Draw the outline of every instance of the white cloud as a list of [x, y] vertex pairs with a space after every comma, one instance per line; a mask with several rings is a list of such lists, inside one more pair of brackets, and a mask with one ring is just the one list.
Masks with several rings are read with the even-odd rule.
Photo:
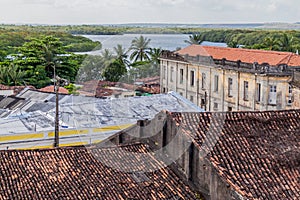
[[143, 0], [145, 1], [137, 0], [2, 0], [0, 10], [0, 22], [9, 23], [19, 22], [32, 23], [116, 23], [139, 22], [148, 22], [195, 23], [254, 22], [291, 21], [290, 22], [300, 21], [300, 2], [295, 0]]

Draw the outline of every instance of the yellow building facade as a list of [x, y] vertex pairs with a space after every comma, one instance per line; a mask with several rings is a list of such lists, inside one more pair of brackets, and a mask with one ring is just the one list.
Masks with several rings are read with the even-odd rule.
[[289, 66], [283, 62], [276, 65], [271, 65], [267, 63], [260, 62], [261, 64], [257, 62], [250, 63], [239, 60], [235, 61], [227, 60], [226, 58], [216, 59], [212, 56], [206, 55], [181, 55], [177, 53], [168, 52], [164, 52], [161, 57], [161, 91], [164, 92], [174, 91], [178, 93], [189, 100], [207, 111], [255, 111], [274, 110], [293, 109], [300, 108], [299, 101], [300, 93], [300, 89], [293, 84], [295, 78], [293, 73], [300, 68], [296, 66]]

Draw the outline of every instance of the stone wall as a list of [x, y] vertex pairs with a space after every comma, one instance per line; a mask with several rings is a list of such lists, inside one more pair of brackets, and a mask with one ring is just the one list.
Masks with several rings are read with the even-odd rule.
[[175, 172], [185, 180], [186, 180], [198, 191], [205, 196], [206, 199], [210, 200], [239, 199], [244, 199], [234, 191], [229, 184], [223, 181], [210, 162], [207, 157], [202, 157], [199, 149], [191, 140], [187, 135], [183, 133], [179, 125], [174, 122], [171, 118], [167, 116], [166, 112], [160, 112], [152, 121], [139, 121], [136, 125], [117, 134], [104, 141], [103, 145], [111, 145], [126, 144], [136, 142], [140, 142], [148, 144], [155, 155], [160, 157], [167, 165], [171, 165]]

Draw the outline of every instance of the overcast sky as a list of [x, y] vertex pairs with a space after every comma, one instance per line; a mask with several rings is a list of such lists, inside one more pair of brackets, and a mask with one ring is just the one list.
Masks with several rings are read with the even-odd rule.
[[140, 22], [153, 23], [234, 23], [257, 22], [296, 22], [300, 21], [300, 0], [1, 0], [0, 11], [0, 23], [29, 23], [52, 24], [99, 24], [122, 23], [142, 23]]

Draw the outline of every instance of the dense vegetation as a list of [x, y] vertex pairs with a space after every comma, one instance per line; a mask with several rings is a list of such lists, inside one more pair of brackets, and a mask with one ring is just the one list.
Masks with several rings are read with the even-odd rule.
[[197, 34], [201, 36], [201, 41], [222, 42], [229, 44], [230, 47], [242, 46], [246, 48], [266, 49], [270, 49], [269, 42], [276, 42], [274, 43], [283, 42], [286, 35], [293, 48], [277, 48], [278, 45], [271, 49], [287, 51], [287, 49], [294, 51], [300, 48], [300, 31], [277, 30], [257, 29], [210, 29], [204, 28], [182, 27], [171, 26], [165, 27], [155, 27], [116, 25], [105, 26], [99, 25], [82, 25], [50, 26], [35, 26], [25, 25], [21, 26], [11, 25], [0, 25], [0, 57], [3, 52], [4, 47], [13, 46], [19, 46], [30, 37], [34, 37], [42, 33], [46, 35], [53, 35], [61, 40], [65, 46], [68, 46], [67, 50], [75, 52], [78, 51], [88, 51], [99, 45], [92, 42], [88, 39], [83, 37], [76, 37], [70, 34], [90, 34], [101, 35], [134, 33], [139, 34], [155, 33], [160, 34]]
[[[52, 36], [43, 36], [43, 35], [25, 42], [22, 46], [14, 48], [15, 54], [11, 54], [0, 62], [0, 84], [9, 85], [32, 85], [38, 88], [53, 84], [53, 78], [57, 76], [72, 83], [76, 81], [81, 82], [92, 80], [122, 81], [131, 83], [137, 78], [159, 75], [159, 57], [162, 50], [149, 47], [150, 39], [141, 36], [135, 38], [132, 42], [130, 49], [124, 49], [121, 45], [117, 45], [112, 53], [106, 49], [102, 51], [101, 55], [93, 56], [74, 54], [68, 51], [67, 48], [60, 39]], [[73, 84], [67, 88], [73, 92]]]
[[18, 52], [15, 47], [21, 47], [24, 43], [29, 41], [33, 38], [38, 37], [42, 35], [50, 35], [59, 38], [66, 50], [72, 52], [81, 52], [90, 51], [94, 49], [100, 49], [101, 47], [100, 42], [94, 42], [87, 38], [82, 36], [77, 36], [64, 32], [59, 31], [55, 32], [54, 30], [44, 30], [42, 27], [32, 28], [25, 26], [0, 26], [0, 60], [3, 60], [4, 57], [10, 54]]
[[6, 85], [22, 85], [27, 84], [32, 85], [38, 88], [51, 84], [51, 80], [54, 76], [54, 71], [62, 78], [66, 79], [70, 81], [74, 81], [81, 63], [85, 56], [81, 55], [76, 55], [72, 53], [66, 51], [66, 49], [62, 42], [58, 38], [51, 36], [40, 36], [40, 37], [32, 39], [21, 46], [15, 48], [16, 54], [10, 54], [10, 57], [3, 60], [0, 64], [1, 69], [0, 76], [0, 83]]
[[159, 75], [159, 58], [162, 51], [161, 49], [151, 48], [150, 44], [151, 40], [145, 37], [141, 36], [133, 39], [132, 42], [131, 47], [128, 49], [123, 48], [121, 45], [117, 45], [112, 52], [105, 48], [100, 55], [91, 55], [87, 56], [83, 62], [78, 74], [77, 81], [82, 82], [93, 80], [105, 80], [114, 82], [119, 81], [130, 83], [134, 82], [137, 78], [141, 78], [155, 76]]
[[28, 84], [39, 88], [50, 84], [53, 77], [54, 67], [59, 76], [74, 83], [76, 80], [80, 82], [98, 79], [113, 81], [121, 80], [127, 82], [132, 82], [137, 78], [158, 75], [160, 49], [151, 48], [151, 41], [146, 37], [141, 36], [133, 39], [130, 49], [124, 49], [121, 45], [115, 46], [113, 53], [106, 49], [102, 50], [101, 55], [91, 56], [73, 54], [72, 52], [79, 52], [89, 51], [95, 48], [100, 49], [102, 45], [98, 42], [94, 42], [84, 37], [72, 34], [113, 34], [136, 33], [175, 33], [190, 34], [189, 40], [184, 41], [190, 44], [200, 44], [204, 41], [219, 42], [227, 43], [229, 47], [237, 47], [296, 52], [300, 47], [300, 31], [261, 30], [247, 29], [213, 29], [168, 27], [164, 28], [113, 26], [81, 25], [79, 26], [27, 26], [0, 25], [0, 83], [7, 85], [21, 85]]
[[274, 31], [266, 30], [235, 30], [229, 29], [231, 30], [216, 30], [204, 31], [197, 35], [201, 37], [198, 38], [198, 42], [204, 41], [219, 42], [227, 43], [229, 47], [237, 47], [241, 46], [244, 48], [256, 49], [275, 50], [283, 51], [296, 52], [296, 50], [300, 50], [300, 31], [278, 31], [272, 30]]

